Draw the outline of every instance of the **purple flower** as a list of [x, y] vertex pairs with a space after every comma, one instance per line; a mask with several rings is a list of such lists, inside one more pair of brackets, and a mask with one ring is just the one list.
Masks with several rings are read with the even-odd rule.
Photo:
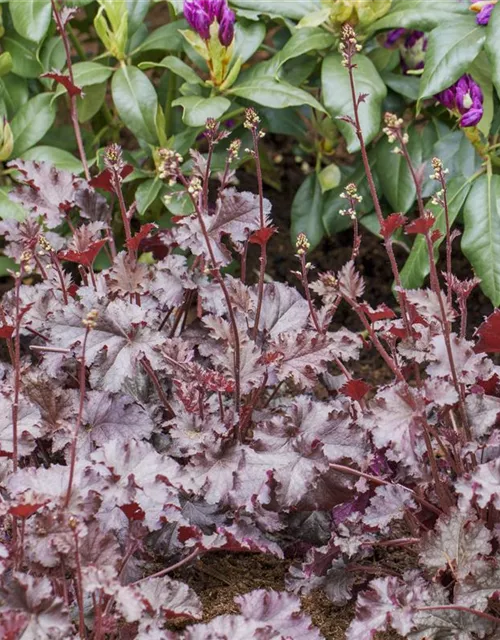
[[411, 70], [422, 69], [424, 66], [424, 60], [428, 42], [424, 32], [415, 30], [409, 30], [401, 28], [391, 30], [387, 35], [384, 46], [388, 48], [398, 43], [400, 51], [401, 66], [404, 74]]
[[473, 79], [470, 75], [466, 74], [459, 79], [455, 84], [435, 96], [448, 110], [459, 112], [457, 113], [461, 115], [460, 124], [461, 127], [476, 126], [481, 119], [483, 114], [483, 94], [481, 88]]
[[481, 8], [476, 17], [476, 23], [479, 25], [484, 26], [488, 25], [494, 5], [494, 3], [485, 5]]
[[233, 40], [234, 36], [234, 28], [236, 17], [233, 11], [232, 11], [226, 7], [223, 14], [222, 18], [219, 22], [219, 30], [218, 34], [221, 44], [226, 47], [230, 45]]
[[226, 47], [230, 45], [234, 37], [234, 27], [236, 16], [228, 7], [225, 0], [184, 0], [184, 15], [189, 25], [205, 40], [210, 40], [210, 27], [216, 21], [219, 26], [219, 30], [218, 34], [220, 43]]

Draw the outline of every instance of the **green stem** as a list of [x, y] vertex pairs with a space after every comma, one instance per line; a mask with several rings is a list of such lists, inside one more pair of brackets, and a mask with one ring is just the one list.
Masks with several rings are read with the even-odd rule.
[[165, 122], [165, 134], [168, 139], [173, 133], [173, 110], [172, 103], [175, 99], [177, 91], [177, 74], [170, 74], [164, 112]]
[[67, 28], [69, 37], [72, 43], [74, 48], [78, 55], [82, 60], [86, 60], [86, 55], [84, 50], [75, 34], [73, 29], [69, 23], [67, 23]]

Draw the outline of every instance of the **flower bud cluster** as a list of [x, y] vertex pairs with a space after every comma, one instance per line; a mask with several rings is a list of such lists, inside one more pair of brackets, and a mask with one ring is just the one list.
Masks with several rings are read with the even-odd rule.
[[199, 34], [202, 39], [207, 41], [211, 39], [210, 27], [214, 22], [218, 24], [218, 39], [221, 45], [225, 47], [229, 47], [234, 39], [234, 30], [236, 18], [234, 12], [230, 10], [225, 0], [185, 0], [184, 5], [184, 17], [192, 28]]
[[340, 209], [339, 214], [343, 216], [348, 216], [352, 219], [356, 219], [356, 205], [362, 203], [363, 197], [359, 194], [358, 194], [356, 185], [353, 183], [351, 183], [346, 186], [345, 191], [340, 194], [340, 197], [349, 200], [349, 209]]
[[95, 329], [97, 321], [98, 316], [98, 312], [95, 310], [91, 310], [87, 315], [82, 321], [83, 326], [87, 328], [89, 330]]
[[304, 233], [299, 233], [297, 237], [296, 243], [296, 247], [297, 255], [300, 257], [306, 254], [310, 248], [310, 243], [307, 237]]
[[352, 67], [352, 60], [355, 54], [361, 51], [362, 47], [357, 41], [356, 34], [353, 28], [350, 24], [347, 23], [342, 26], [341, 39], [339, 46], [339, 50], [342, 57], [342, 66], [347, 67]]
[[449, 170], [444, 168], [442, 161], [438, 157], [434, 157], [431, 162], [434, 172], [430, 175], [430, 179], [442, 182], [444, 181], [444, 176], [449, 173]]
[[158, 177], [163, 180], [169, 179], [169, 186], [173, 186], [176, 182], [179, 172], [179, 168], [183, 160], [182, 156], [178, 153], [170, 149], [165, 149], [165, 148], [158, 151], [159, 162], [158, 165]]

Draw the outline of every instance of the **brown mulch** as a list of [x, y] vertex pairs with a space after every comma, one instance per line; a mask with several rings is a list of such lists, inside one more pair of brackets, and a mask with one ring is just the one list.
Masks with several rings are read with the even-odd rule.
[[[234, 601], [234, 597], [256, 589], [272, 589], [278, 591], [285, 591], [285, 577], [290, 561], [277, 559], [273, 556], [261, 554], [236, 554], [214, 553], [208, 555], [191, 567], [180, 571], [174, 576], [188, 583], [195, 591], [202, 601], [204, 614], [203, 623], [219, 615], [238, 613], [238, 608]], [[347, 629], [354, 615], [354, 604], [340, 607], [332, 604], [323, 592], [318, 591], [302, 598], [303, 611], [310, 615], [312, 620], [327, 640], [343, 640]], [[398, 640], [400, 636], [390, 632], [376, 635], [376, 640]]]

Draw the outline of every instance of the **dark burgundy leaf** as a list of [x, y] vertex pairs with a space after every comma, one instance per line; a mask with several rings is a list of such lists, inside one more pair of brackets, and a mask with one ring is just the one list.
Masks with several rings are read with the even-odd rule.
[[406, 234], [426, 234], [432, 227], [434, 225], [435, 219], [432, 215], [430, 215], [423, 218], [419, 218], [406, 225], [405, 230]]
[[140, 229], [131, 239], [126, 241], [127, 247], [132, 250], [137, 251], [141, 242], [146, 238], [153, 229], [157, 229], [159, 227], [153, 223], [147, 223], [149, 224], [142, 225]]
[[[114, 188], [112, 182], [112, 173], [109, 169], [105, 169], [95, 177], [90, 180], [89, 185], [94, 188], [98, 188], [114, 194]], [[126, 164], [119, 175], [123, 181], [127, 176], [131, 174], [134, 169], [133, 165]]]
[[500, 353], [500, 309], [496, 309], [479, 327], [475, 333], [480, 338], [475, 346], [475, 352]]
[[46, 72], [39, 77], [51, 79], [55, 81], [65, 87], [68, 92], [69, 96], [77, 96], [81, 97], [84, 95], [82, 89], [73, 83], [70, 79], [68, 75], [65, 75], [60, 72], [61, 71], [53, 70], [50, 72]]

